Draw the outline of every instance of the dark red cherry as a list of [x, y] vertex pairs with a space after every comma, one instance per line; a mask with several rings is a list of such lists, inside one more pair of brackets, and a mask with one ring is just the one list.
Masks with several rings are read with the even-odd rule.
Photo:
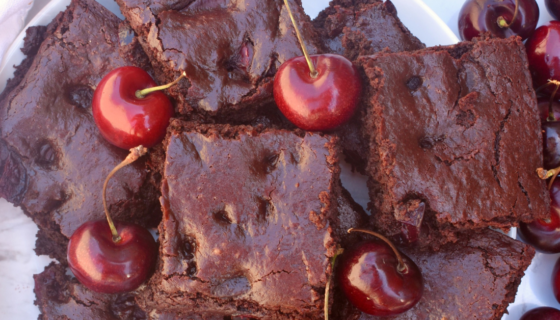
[[[470, 41], [473, 37], [478, 37], [485, 32], [491, 32], [495, 37], [506, 38], [516, 34], [524, 40], [532, 35], [537, 25], [539, 18], [539, 9], [535, 0], [467, 0], [463, 5], [460, 11], [458, 22], [459, 32], [462, 39]], [[516, 1], [520, 1], [517, 14], [514, 20]]]
[[553, 292], [555, 297], [558, 302], [560, 302], [560, 258], [556, 263], [553, 269], [552, 278], [552, 282]]
[[560, 122], [555, 121], [553, 122], [546, 122], [542, 123], [543, 151], [543, 165], [545, 169], [553, 169], [560, 166]]
[[520, 319], [521, 320], [560, 320], [560, 310], [555, 309], [550, 307], [540, 307], [531, 310], [525, 313]]
[[389, 316], [402, 313], [416, 305], [422, 296], [423, 290], [423, 279], [420, 271], [416, 264], [406, 256], [401, 254], [404, 269], [399, 269], [400, 264], [393, 250], [387, 243], [376, 240], [361, 243], [351, 248], [346, 248], [340, 259], [337, 269], [337, 280], [349, 301], [361, 311], [376, 316]]
[[[560, 80], [560, 22], [556, 21], [550, 21], [547, 25], [543, 25], [536, 29], [533, 35], [529, 38], [525, 44], [526, 48], [530, 71], [532, 76], [534, 89], [539, 89], [539, 92], [551, 96], [557, 86], [553, 84], [548, 84], [548, 80]], [[560, 99], [560, 89], [556, 94], [556, 98]]]
[[545, 0], [545, 4], [548, 11], [552, 17], [556, 20], [560, 20], [560, 0]]
[[139, 91], [157, 86], [149, 74], [142, 69], [130, 66], [115, 69], [105, 76], [98, 85], [94, 93], [92, 108], [94, 119], [101, 133], [108, 141], [116, 146], [127, 150], [140, 145], [149, 148], [160, 142], [164, 138], [170, 119], [174, 113], [173, 107], [167, 96], [161, 91], [151, 92], [140, 98], [135, 94]]
[[301, 129], [313, 131], [318, 131], [334, 129], [350, 119], [354, 113], [360, 96], [361, 88], [360, 78], [356, 69], [349, 60], [339, 55], [329, 54], [309, 56], [317, 71], [317, 77], [312, 76], [308, 64], [303, 56], [290, 59], [281, 65], [275, 77], [274, 84], [274, 98], [279, 108], [286, 118]]
[[[550, 102], [550, 98], [544, 97], [539, 97], [538, 100], [538, 106], [541, 123], [544, 123], [548, 121], [549, 111]], [[560, 102], [556, 100], [554, 100], [552, 104], [552, 110], [554, 117], [557, 121], [560, 121]]]
[[154, 270], [158, 248], [155, 241], [149, 231], [142, 227], [133, 224], [115, 223], [116, 229], [122, 240], [115, 243], [108, 223], [105, 219], [84, 223], [74, 232], [69, 241], [67, 254], [69, 266], [76, 277], [82, 284], [93, 291], [105, 293], [116, 293], [132, 291], [142, 284], [151, 274]]

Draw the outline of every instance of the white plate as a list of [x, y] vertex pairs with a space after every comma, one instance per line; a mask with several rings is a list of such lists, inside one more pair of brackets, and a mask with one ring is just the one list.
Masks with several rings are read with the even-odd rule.
[[[45, 257], [37, 257], [33, 251], [37, 227], [18, 209], [13, 207], [4, 200], [0, 198], [0, 211], [3, 221], [0, 227], [0, 309], [2, 319], [21, 320], [36, 319], [39, 312], [37, 307], [33, 305], [34, 296], [32, 274], [40, 273], [51, 260]], [[549, 282], [551, 270], [554, 262], [559, 255], [537, 255], [521, 284], [516, 300], [509, 308], [511, 315], [502, 319], [517, 320], [526, 309], [542, 305], [560, 306], [553, 297]], [[425, 4], [420, 0], [392, 0], [397, 8], [400, 20], [427, 46], [455, 44], [459, 40], [448, 26]], [[0, 66], [0, 92], [5, 86], [6, 82], [13, 74], [13, 65], [18, 65], [24, 57], [20, 50], [26, 32], [22, 32], [16, 39], [6, 54], [4, 65]], [[350, 191], [358, 203], [365, 207], [368, 200], [367, 191], [363, 177], [353, 174], [346, 167], [343, 171], [343, 183]], [[69, 4], [71, 0], [51, 0], [30, 22], [27, 26], [46, 25]], [[329, 0], [302, 0], [305, 11], [314, 18], [320, 11], [328, 5]], [[113, 0], [96, 0], [99, 2], [122, 18], [117, 5]], [[441, 0], [426, 0], [432, 2]]]

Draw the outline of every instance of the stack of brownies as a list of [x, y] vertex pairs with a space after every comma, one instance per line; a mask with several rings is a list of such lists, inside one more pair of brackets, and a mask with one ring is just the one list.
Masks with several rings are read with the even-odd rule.
[[[295, 128], [280, 114], [272, 97], [272, 84], [277, 68], [285, 61], [302, 53], [285, 6], [278, 0], [201, 1], [117, 0], [126, 21], [122, 21], [93, 0], [75, 0], [46, 27], [29, 27], [23, 51], [27, 56], [0, 97], [0, 195], [24, 210], [38, 225], [36, 252], [58, 259], [35, 277], [35, 290], [42, 319], [322, 319], [326, 285], [332, 270], [330, 262], [338, 246], [350, 247], [362, 238], [345, 234], [350, 227], [370, 228], [389, 236], [421, 268], [426, 286], [420, 303], [395, 319], [498, 319], [504, 314], [535, 252], [532, 248], [488, 227], [501, 230], [548, 215], [550, 201], [545, 185], [534, 172], [543, 165], [540, 125], [524, 47], [519, 39], [483, 39], [447, 47], [426, 48], [400, 21], [390, 0], [335, 0], [312, 22], [303, 11], [299, 0], [289, 1], [310, 53], [338, 53], [352, 60], [361, 72], [364, 90], [358, 110], [350, 122], [330, 133], [307, 132]], [[106, 142], [94, 124], [91, 109], [92, 93], [103, 76], [117, 67], [135, 65], [151, 73], [159, 84], [169, 82], [185, 70], [188, 78], [167, 91], [177, 111], [164, 141], [152, 149], [148, 157], [120, 171], [110, 183], [107, 201], [115, 218], [159, 230], [159, 254], [157, 268], [150, 280], [132, 293], [113, 295], [94, 293], [80, 284], [67, 270], [66, 249], [69, 237], [84, 222], [104, 218], [101, 197], [102, 184], [109, 171], [125, 158], [127, 152]], [[370, 200], [367, 214], [352, 198], [340, 181], [340, 165], [343, 160], [368, 177]], [[331, 319], [375, 319], [354, 309], [335, 284], [330, 301]]]

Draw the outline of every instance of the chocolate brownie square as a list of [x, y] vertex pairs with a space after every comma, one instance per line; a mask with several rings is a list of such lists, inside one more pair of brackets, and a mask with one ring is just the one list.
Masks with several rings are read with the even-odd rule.
[[[490, 230], [484, 230], [480, 232], [470, 232], [459, 235], [457, 243], [450, 243], [443, 246], [436, 252], [427, 249], [405, 248], [401, 250], [413, 260], [420, 267], [424, 280], [424, 293], [418, 304], [407, 312], [390, 318], [396, 320], [417, 320], [440, 319], [452, 320], [473, 319], [500, 320], [506, 311], [509, 304], [514, 301], [518, 286], [535, 253], [532, 247], [498, 232]], [[359, 319], [363, 320], [386, 319], [362, 313], [350, 304], [341, 293], [334, 297], [335, 302], [333, 309], [333, 319], [342, 319], [346, 320]]]
[[257, 128], [245, 126], [187, 124], [176, 120], [172, 123], [166, 143], [166, 157], [162, 189], [163, 220], [159, 227], [161, 244], [158, 270], [136, 299], [147, 313], [188, 311], [203, 316], [234, 316], [273, 319], [316, 319], [322, 317], [325, 285], [331, 271], [329, 261], [347, 228], [363, 224], [364, 217], [355, 211], [356, 205], [340, 185], [337, 140], [334, 136], [300, 132]]
[[[122, 12], [138, 35], [153, 64], [158, 71], [159, 82], [169, 82], [185, 70], [188, 80], [168, 90], [177, 104], [177, 110], [184, 118], [223, 122], [252, 121], [263, 108], [274, 108], [272, 94], [272, 82], [277, 69], [282, 63], [293, 57], [302, 55], [302, 51], [283, 1], [273, 0], [208, 1], [130, 0], [118, 0]], [[304, 42], [311, 54], [319, 52], [321, 43], [309, 19], [305, 14], [299, 0], [290, 0], [290, 6], [300, 27]]]
[[[323, 38], [325, 45], [330, 52], [343, 55], [352, 61], [361, 55], [370, 55], [383, 51], [398, 52], [422, 49], [426, 46], [408, 30], [399, 19], [396, 9], [391, 1], [369, 0], [333, 0], [325, 10], [320, 13], [313, 23]], [[355, 115], [348, 123], [335, 130], [341, 141], [346, 160], [357, 170], [364, 174], [367, 160], [367, 144], [362, 137], [360, 130], [362, 126], [362, 119], [365, 113], [364, 106], [359, 105]]]
[[41, 273], [34, 276], [35, 286], [34, 291], [36, 295], [35, 306], [36, 304], [41, 312], [39, 320], [59, 320], [63, 319], [80, 320], [142, 320], [149, 318], [135, 303], [133, 293], [115, 294], [104, 294], [93, 292], [82, 285], [74, 278], [68, 275], [66, 267], [53, 262]]
[[[46, 254], [65, 262], [68, 237], [84, 222], [104, 218], [101, 195], [103, 182], [109, 171], [126, 157], [127, 152], [111, 145], [101, 136], [94, 122], [91, 111], [91, 101], [94, 88], [104, 75], [115, 68], [128, 65], [148, 67], [149, 62], [129, 27], [97, 2], [93, 0], [74, 0], [66, 10], [58, 15], [50, 25], [36, 36], [28, 36], [25, 51], [30, 54], [2, 96], [0, 103], [0, 195], [19, 207], [38, 224], [39, 230], [36, 250], [38, 254]], [[131, 221], [147, 226], [157, 226], [161, 213], [157, 199], [159, 191], [149, 183], [151, 177], [144, 167], [143, 160], [120, 171], [111, 182], [107, 193], [110, 210], [115, 219]], [[39, 47], [37, 37], [44, 39]]]
[[544, 182], [539, 179], [534, 170], [542, 166], [542, 139], [535, 94], [528, 69], [524, 45], [518, 37], [509, 39], [483, 40], [471, 44], [399, 53], [383, 53], [359, 58], [358, 63], [363, 70], [366, 89], [364, 101], [368, 106], [362, 132], [369, 143], [369, 159], [367, 167], [371, 202], [368, 208], [375, 214], [374, 225], [388, 235], [423, 232], [420, 238], [433, 244], [454, 241], [456, 231], [489, 227], [506, 229], [520, 222], [548, 216], [550, 199]]

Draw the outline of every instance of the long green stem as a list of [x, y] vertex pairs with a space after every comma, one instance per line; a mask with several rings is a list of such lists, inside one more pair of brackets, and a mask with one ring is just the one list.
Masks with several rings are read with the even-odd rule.
[[122, 168], [134, 162], [143, 155], [147, 153], [147, 147], [140, 146], [130, 149], [129, 155], [118, 165], [110, 172], [105, 181], [103, 186], [102, 195], [102, 199], [105, 213], [113, 238], [113, 242], [117, 243], [121, 241], [121, 238], [117, 231], [109, 212], [106, 201], [106, 191], [108, 183], [111, 178], [118, 171]]
[[288, 0], [284, 0], [285, 5], [287, 9], [292, 22], [296, 32], [296, 35], [300, 44], [302, 48], [303, 53], [308, 65], [310, 70], [310, 74], [312, 78], [316, 78], [318, 74], [318, 73], [312, 62], [310, 58], [303, 40], [296, 22], [289, 5]]
[[142, 90], [137, 90], [135, 94], [137, 98], [141, 99], [145, 97], [148, 94], [153, 92], [167, 89], [179, 82], [182, 78], [186, 77], [186, 72], [185, 74], [184, 70], [180, 77], [175, 80], [172, 82], [165, 85], [158, 86], [144, 89]]

